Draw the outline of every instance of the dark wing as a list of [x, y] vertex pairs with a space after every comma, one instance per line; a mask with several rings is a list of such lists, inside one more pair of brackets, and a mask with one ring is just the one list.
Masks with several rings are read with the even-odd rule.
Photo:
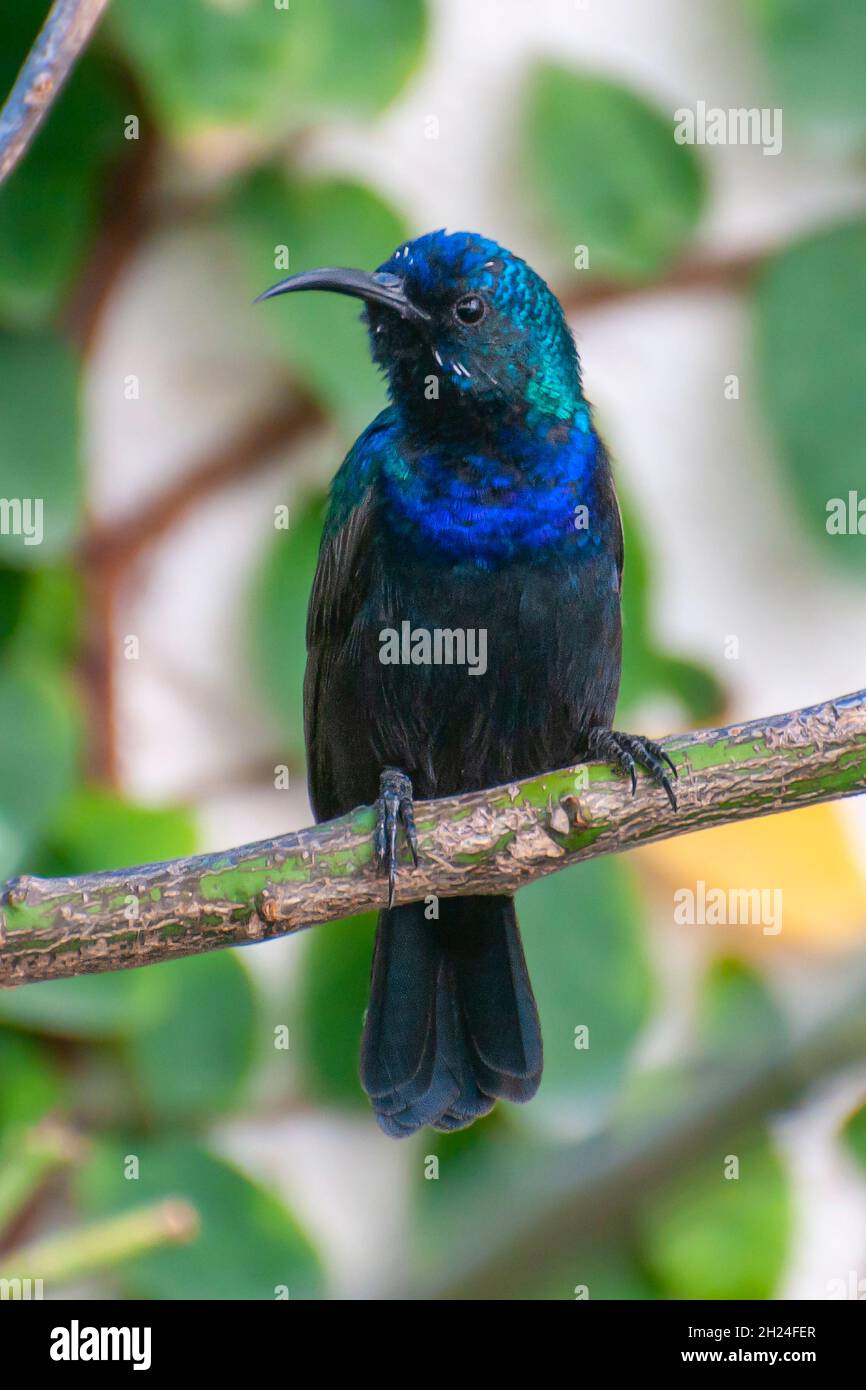
[[373, 504], [372, 491], [368, 490], [351, 510], [340, 528], [330, 535], [327, 528], [322, 540], [309, 606], [307, 624], [307, 661], [304, 684], [304, 718], [309, 790], [314, 812], [318, 820], [329, 818], [339, 810], [331, 782], [329, 762], [324, 739], [320, 737], [320, 717], [336, 663], [345, 650], [354, 621], [366, 595], [367, 586], [364, 577], [369, 557], [369, 541]]
[[330, 765], [329, 747], [341, 740], [342, 728], [333, 727], [353, 718], [354, 711], [346, 711], [336, 688], [338, 668], [351, 654], [352, 629], [368, 595], [376, 487], [382, 456], [393, 445], [394, 429], [393, 411], [389, 408], [382, 412], [358, 438], [335, 476], [308, 610], [307, 629], [307, 664], [304, 685], [304, 714], [309, 792], [314, 812], [320, 821], [345, 810], [333, 786], [334, 770]]

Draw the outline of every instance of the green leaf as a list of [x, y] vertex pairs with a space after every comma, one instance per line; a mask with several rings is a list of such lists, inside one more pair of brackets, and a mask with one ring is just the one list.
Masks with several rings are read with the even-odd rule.
[[741, 1053], [749, 1057], [779, 1049], [789, 1032], [784, 1015], [761, 976], [741, 961], [734, 959], [719, 959], [712, 964], [703, 983], [697, 1009], [699, 1036], [707, 1052], [721, 1059]]
[[[254, 296], [288, 273], [284, 248], [288, 251], [288, 267], [292, 272], [321, 265], [346, 265], [372, 269], [386, 260], [404, 237], [405, 229], [397, 213], [377, 195], [358, 184], [334, 180], [291, 179], [271, 169], [258, 171], [237, 185], [226, 209], [226, 223], [244, 264], [250, 295]], [[384, 388], [369, 355], [357, 300], [330, 294], [307, 294], [257, 305], [264, 331], [271, 333], [277, 346], [302, 381], [338, 417], [348, 436], [356, 435], [384, 405]]]
[[148, 1023], [159, 1010], [160, 1002], [154, 998], [152, 987], [145, 981], [145, 968], [114, 973], [91, 975], [24, 985], [0, 993], [0, 1019], [23, 1028], [61, 1037], [96, 1039], [121, 1037]]
[[71, 566], [32, 571], [22, 594], [21, 615], [14, 633], [14, 647], [16, 654], [28, 659], [49, 660], [64, 666], [76, 656], [79, 644], [83, 609], [83, 587], [80, 575]]
[[79, 370], [71, 352], [60, 338], [49, 333], [15, 334], [0, 332], [0, 560], [28, 569], [40, 567], [70, 547], [79, 527], [83, 497], [79, 457], [77, 391]]
[[14, 665], [8, 661], [0, 665], [0, 879], [6, 878], [23, 866], [35, 843], [53, 817], [71, 785], [76, 771], [79, 733], [72, 693], [58, 672], [49, 667]]
[[281, 731], [295, 756], [303, 754], [303, 685], [306, 656], [305, 636], [307, 607], [315, 573], [324, 514], [325, 498], [317, 494], [299, 502], [292, 510], [289, 529], [277, 532], [257, 579], [253, 600], [252, 655], [263, 691], [279, 721]]
[[651, 628], [649, 567], [639, 527], [636, 523], [631, 506], [621, 495], [625, 553], [622, 605], [623, 625], [623, 663], [616, 724], [628, 729], [632, 712], [648, 700], [673, 696], [681, 702], [690, 717], [698, 723], [704, 723], [720, 714], [724, 703], [724, 688], [708, 668], [679, 656], [670, 655], [658, 646]]
[[22, 571], [0, 564], [0, 647], [4, 647], [16, 629], [24, 604], [26, 577]]
[[[529, 969], [539, 1008], [544, 1036], [545, 1064], [541, 1095], [555, 1102], [582, 1103], [605, 1096], [619, 1080], [627, 1059], [651, 1010], [652, 980], [644, 943], [644, 909], [631, 871], [621, 862], [594, 860], [537, 881], [519, 893], [517, 904]], [[579, 1029], [588, 1028], [588, 1046], [575, 1046], [587, 1040]]]
[[[644, 1258], [669, 1297], [680, 1299], [743, 1299], [764, 1300], [772, 1298], [784, 1268], [792, 1226], [792, 1204], [787, 1175], [780, 1160], [765, 1135], [732, 1146], [732, 1153], [717, 1152], [654, 1199], [641, 1218], [641, 1241]], [[739, 1178], [725, 1178], [725, 1167], [732, 1157], [739, 1160]]]
[[777, 100], [784, 109], [786, 122], [790, 114], [828, 144], [844, 143], [856, 149], [866, 143], [866, 86], [863, 79], [863, 58], [866, 51], [866, 9], [860, 0], [825, 0], [816, 5], [813, 0], [747, 0], [747, 8], [775, 79]]
[[[44, 322], [57, 311], [80, 263], [99, 211], [102, 180], [111, 162], [127, 146], [123, 130], [125, 104], [114, 68], [91, 52], [80, 60], [27, 154], [0, 190], [0, 319], [31, 326]], [[5, 97], [48, 9], [43, 0], [19, 0], [0, 9], [0, 88]]]
[[28, 1126], [35, 1123], [61, 1102], [65, 1089], [61, 1076], [48, 1050], [41, 1042], [0, 1029], [0, 1134], [14, 1126]]
[[605, 78], [573, 73], [552, 65], [543, 65], [531, 76], [521, 158], [525, 178], [560, 253], [560, 264], [572, 264], [575, 246], [587, 246], [590, 266], [580, 274], [631, 280], [657, 275], [680, 255], [699, 218], [704, 200], [704, 179], [693, 148], [674, 142], [674, 119], [631, 90]]
[[[199, 1213], [201, 1234], [189, 1246], [161, 1249], [127, 1262], [116, 1275], [127, 1297], [185, 1300], [274, 1299], [280, 1286], [287, 1287], [292, 1299], [316, 1296], [321, 1290], [321, 1269], [316, 1253], [298, 1224], [279, 1200], [231, 1165], [195, 1145], [178, 1140], [146, 1142], [133, 1140], [100, 1145], [93, 1160], [79, 1176], [77, 1191], [87, 1214], [100, 1218], [167, 1197], [187, 1199]], [[139, 1159], [139, 1178], [126, 1179], [128, 1155]]]
[[[767, 263], [756, 287], [757, 349], [763, 400], [789, 482], [810, 537], [830, 561], [866, 575], [866, 491], [864, 487], [864, 443], [866, 431], [866, 219], [824, 230], [786, 248]], [[829, 532], [832, 499], [838, 500], [846, 528], [840, 535]], [[850, 492], [855, 493], [853, 530], [848, 525]], [[858, 501], [864, 509], [857, 518]]]
[[197, 1121], [216, 1111], [224, 1110], [234, 1101], [248, 1073], [253, 1059], [257, 1017], [256, 1003], [250, 977], [235, 954], [223, 951], [150, 967], [143, 985], [152, 998], [152, 1020], [129, 1037], [125, 1050], [139, 1097], [151, 1117], [173, 1122]]
[[844, 1140], [862, 1168], [866, 1171], [866, 1103], [851, 1115], [846, 1122], [842, 1131]]
[[110, 24], [126, 49], [163, 123], [173, 132], [184, 136], [210, 125], [245, 124], [267, 133], [311, 125], [325, 117], [365, 116], [381, 109], [396, 94], [420, 55], [426, 28], [424, 0], [366, 0], [363, 5], [345, 4], [343, 0], [296, 0], [278, 4], [271, 0], [242, 0], [228, 5], [217, 0], [149, 0], [145, 7], [136, 0], [120, 0], [112, 8]]
[[197, 847], [197, 831], [190, 811], [179, 807], [149, 807], [137, 805], [108, 790], [94, 786], [84, 786], [75, 789], [62, 808], [48, 836], [56, 874], [83, 874], [152, 863], [192, 855]]
[[302, 1020], [299, 1031], [301, 1063], [308, 1090], [318, 1101], [367, 1106], [359, 1077], [359, 1052], [364, 1013], [367, 1007], [376, 915], [370, 913], [328, 924], [323, 930], [313, 933], [304, 950], [298, 987]]

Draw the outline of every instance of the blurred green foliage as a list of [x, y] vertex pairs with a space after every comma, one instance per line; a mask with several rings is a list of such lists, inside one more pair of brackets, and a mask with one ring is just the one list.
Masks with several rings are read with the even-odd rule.
[[786, 121], [790, 115], [804, 128], [813, 132], [838, 154], [840, 139], [854, 151], [862, 150], [866, 141], [866, 85], [863, 80], [863, 66], [866, 49], [866, 7], [858, 0], [823, 0], [819, 5], [810, 0], [744, 0], [745, 9], [761, 42], [775, 85], [775, 97], [784, 107]]
[[[86, 775], [86, 725], [76, 689], [89, 613], [77, 545], [88, 524], [80, 403], [86, 366], [71, 339], [69, 305], [140, 147], [126, 125], [136, 115], [157, 152], [158, 188], [240, 129], [242, 158], [220, 173], [202, 161], [197, 216], [222, 235], [244, 296], [310, 264], [378, 265], [409, 231], [404, 213], [372, 186], [307, 170], [300, 143], [313, 124], [368, 119], [384, 109], [424, 61], [428, 19], [423, 0], [226, 5], [206, 0], [115, 0], [102, 31], [72, 77], [31, 151], [0, 194], [0, 498], [43, 498], [44, 542], [0, 533], [0, 879], [23, 870], [67, 875], [189, 854], [199, 843], [195, 819], [185, 807], [141, 807]], [[0, 994], [0, 1137], [19, 1147], [23, 1130], [54, 1114], [91, 1136], [71, 1193], [79, 1217], [91, 1220], [172, 1195], [193, 1203], [202, 1232], [190, 1246], [141, 1255], [119, 1267], [116, 1285], [129, 1297], [210, 1298], [320, 1295], [327, 1287], [322, 1260], [285, 1200], [218, 1156], [214, 1124], [250, 1116], [268, 1051], [279, 1059], [278, 1099], [362, 1114], [365, 1133], [372, 1124], [357, 1079], [358, 1044], [367, 996], [374, 917], [325, 925], [299, 944], [298, 975], [275, 999], [251, 974], [241, 953], [219, 953], [131, 971], [31, 986]], [[423, 1277], [454, 1258], [473, 1219], [485, 1214], [488, 1231], [506, 1230], [555, 1174], [566, 1196], [592, 1158], [565, 1143], [610, 1121], [613, 1143], [648, 1141], [673, 1114], [688, 1114], [707, 1078], [687, 1065], [693, 1055], [737, 1064], [786, 1046], [788, 1025], [761, 973], [735, 959], [710, 960], [699, 979], [688, 1056], [647, 1069], [640, 1048], [662, 1003], [648, 932], [650, 900], [631, 866], [611, 858], [543, 879], [521, 894], [520, 915], [547, 1042], [544, 1089], [532, 1108], [502, 1107], [464, 1134], [425, 1134], [409, 1148], [412, 1266]], [[527, 72], [508, 169], [561, 289], [573, 292], [576, 274], [629, 284], [655, 278], [693, 252], [710, 185], [705, 155], [672, 140], [672, 109], [621, 80], [542, 62]], [[863, 543], [825, 533], [825, 501], [861, 484], [866, 417], [866, 224], [861, 220], [814, 231], [768, 259], [753, 294], [761, 397], [788, 487], [827, 557], [862, 575]], [[548, 1262], [519, 1274], [516, 1293], [571, 1299], [584, 1284], [592, 1297], [770, 1297], [778, 1291], [792, 1229], [790, 1185], [781, 1159], [760, 1132], [737, 1142], [739, 1178], [724, 1177], [725, 1154], [682, 1166], [663, 1193], [640, 1193], [640, 1214], [603, 1249], [550, 1249]], [[842, 132], [846, 151], [862, 149], [866, 120], [862, 67], [865, 12], [859, 0], [743, 0], [780, 98], [806, 132]], [[264, 710], [275, 720], [287, 757], [301, 761], [305, 611], [322, 527], [323, 496], [313, 489], [296, 496], [289, 526], [266, 549], [249, 595], [251, 653]], [[299, 296], [291, 314], [261, 314], [260, 334], [287, 383], [313, 398], [345, 445], [385, 401], [353, 303]], [[625, 654], [619, 718], [628, 727], [649, 703], [679, 706], [685, 722], [716, 718], [726, 693], [712, 670], [659, 644], [653, 620], [652, 557], [626, 498]], [[44, 16], [48, 0], [22, 0], [0, 12], [0, 83], [7, 89]], [[866, 1168], [866, 1108], [845, 1126], [844, 1142]], [[285, 1019], [291, 1027], [290, 1067], [270, 1043]], [[573, 266], [578, 246], [591, 250], [587, 273]]]
[[792, 1216], [790, 1186], [781, 1160], [766, 1137], [758, 1135], [742, 1145], [736, 1153], [716, 1154], [701, 1160], [688, 1175], [655, 1198], [645, 1211], [641, 1225], [641, 1254], [668, 1297], [708, 1299], [771, 1299], [782, 1273], [790, 1236]]
[[[206, 1299], [274, 1299], [283, 1287], [292, 1298], [310, 1297], [321, 1291], [321, 1267], [311, 1243], [281, 1202], [226, 1162], [192, 1142], [175, 1137], [143, 1142], [137, 1136], [103, 1144], [81, 1173], [78, 1190], [83, 1210], [91, 1216], [105, 1216], [169, 1195], [190, 1200], [200, 1215], [201, 1235], [189, 1247], [156, 1251], [126, 1262], [119, 1276], [123, 1292], [131, 1298]], [[138, 1175], [130, 1178], [129, 1155], [138, 1161]]]
[[[274, 169], [260, 169], [234, 186], [224, 214], [243, 262], [251, 297], [296, 269], [316, 264], [376, 265], [405, 237], [404, 221], [377, 194], [349, 181], [289, 179]], [[266, 314], [266, 327], [297, 377], [335, 417], [349, 439], [362, 430], [382, 405], [382, 382], [367, 353], [358, 350], [363, 342], [357, 301], [336, 296], [298, 296], [297, 314]]]
[[[862, 575], [866, 566], [866, 514], [860, 519], [855, 509], [853, 531], [849, 519], [849, 491], [853, 490], [862, 501], [863, 447], [866, 430], [866, 219], [820, 230], [782, 250], [765, 265], [756, 290], [757, 352], [764, 405], [776, 439], [789, 488], [800, 509], [808, 536], [829, 560]], [[844, 530], [828, 530], [828, 504], [832, 498], [844, 502]]]
[[218, 4], [210, 0], [150, 0], [145, 8], [133, 0], [120, 0], [112, 8], [111, 23], [167, 131], [181, 135], [217, 124], [236, 123], [256, 128], [272, 141], [298, 127], [324, 118], [371, 116], [391, 100], [421, 56], [426, 25], [424, 0], [365, 0], [363, 7], [340, 0], [318, 0], [314, 3]]
[[597, 76], [581, 75], [547, 64], [534, 73], [529, 84], [522, 159], [525, 180], [534, 191], [545, 230], [555, 238], [563, 273], [580, 246], [589, 248], [588, 274], [626, 279], [644, 279], [662, 271], [681, 253], [700, 216], [704, 195], [704, 176], [693, 148], [673, 142], [670, 117], [627, 87]]

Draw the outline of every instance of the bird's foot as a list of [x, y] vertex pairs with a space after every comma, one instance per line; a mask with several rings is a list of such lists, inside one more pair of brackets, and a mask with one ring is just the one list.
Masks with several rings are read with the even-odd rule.
[[398, 829], [402, 826], [415, 866], [418, 865], [418, 843], [414, 817], [412, 784], [410, 778], [399, 769], [385, 768], [380, 777], [379, 796], [376, 803], [377, 819], [373, 840], [374, 854], [379, 872], [388, 874], [388, 906], [392, 907], [394, 902], [398, 857]]
[[637, 787], [636, 765], [640, 765], [648, 771], [655, 783], [665, 791], [673, 809], [677, 811], [677, 799], [664, 764], [673, 772], [674, 779], [678, 777], [677, 769], [670, 758], [658, 743], [645, 737], [618, 732], [607, 728], [599, 727], [592, 730], [587, 741], [587, 748], [590, 758], [610, 764], [630, 778], [633, 795]]

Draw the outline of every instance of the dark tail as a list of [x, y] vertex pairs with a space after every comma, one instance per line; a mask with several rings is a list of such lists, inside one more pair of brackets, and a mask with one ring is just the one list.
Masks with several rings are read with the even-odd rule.
[[424, 903], [407, 904], [380, 913], [373, 962], [370, 998], [361, 1048], [361, 1079], [374, 1107], [379, 1125], [389, 1136], [406, 1137], [426, 1124], [442, 1131], [463, 1128], [491, 1109], [497, 1098], [526, 1102], [537, 1092], [542, 1072], [542, 1043], [538, 1016], [519, 935], [513, 900], [506, 897], [440, 899], [440, 920], [426, 920]]

